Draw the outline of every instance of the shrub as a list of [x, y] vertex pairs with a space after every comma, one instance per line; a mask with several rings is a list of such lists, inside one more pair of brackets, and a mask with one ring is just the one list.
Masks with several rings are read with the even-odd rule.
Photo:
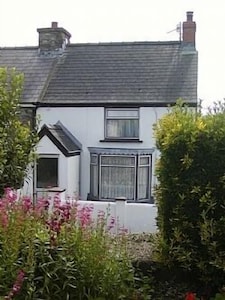
[[161, 153], [156, 172], [159, 181], [157, 192], [158, 217], [157, 221], [160, 233], [160, 245], [158, 249], [160, 258], [170, 264], [191, 270], [194, 276], [203, 280], [207, 283], [211, 281], [215, 284], [222, 283], [225, 278], [224, 274], [225, 266], [225, 237], [224, 233], [225, 229], [225, 117], [224, 103], [222, 103], [204, 115], [179, 104], [170, 110], [158, 123], [155, 127], [155, 132], [157, 147]]
[[23, 183], [24, 178], [26, 174], [27, 168], [30, 162], [33, 161], [33, 153], [37, 140], [37, 136], [36, 134], [29, 124], [22, 124], [20, 117], [20, 105], [19, 105], [21, 98], [23, 83], [23, 74], [19, 73], [14, 69], [0, 68], [0, 195], [2, 195], [5, 187], [10, 186], [14, 188], [20, 188]]
[[52, 211], [48, 211], [49, 202], [41, 198], [34, 207], [30, 199], [26, 197], [16, 202], [16, 196], [8, 189], [5, 195], [0, 201], [0, 297], [5, 297], [4, 299], [46, 299], [100, 299], [131, 299], [134, 284], [133, 269], [126, 253], [126, 241], [123, 233], [117, 236], [110, 235], [110, 229], [115, 222], [112, 218], [110, 228], [107, 229], [107, 217], [103, 212], [99, 212], [97, 224], [92, 222], [91, 216], [93, 207], [89, 206], [79, 207], [78, 202], [62, 204], [56, 196]]

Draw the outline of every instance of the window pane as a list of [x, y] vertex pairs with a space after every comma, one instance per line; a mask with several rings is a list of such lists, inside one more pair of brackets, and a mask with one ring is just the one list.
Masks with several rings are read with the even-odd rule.
[[93, 196], [97, 198], [98, 198], [98, 165], [91, 165], [91, 177], [90, 188], [91, 196]]
[[129, 168], [123, 167], [125, 168], [117, 167], [101, 167], [101, 198], [104, 199], [114, 199], [117, 197], [125, 197], [130, 200], [134, 200], [135, 173], [135, 168]]
[[144, 156], [140, 157], [140, 165], [149, 165], [149, 157], [148, 156], [144, 157], [142, 157]]
[[123, 117], [127, 118], [128, 117], [134, 117], [138, 118], [138, 110], [107, 110], [107, 117], [113, 117], [111, 118], [116, 117], [121, 117], [119, 118]]
[[135, 157], [117, 156], [101, 156], [101, 164], [104, 165], [108, 165], [119, 166], [117, 165], [124, 166], [134, 166], [135, 164]]
[[149, 178], [149, 167], [141, 167], [139, 168], [138, 179], [138, 198], [139, 200], [144, 199], [148, 199], [149, 197], [149, 183], [150, 185]]
[[96, 154], [92, 154], [91, 157], [91, 164], [97, 164], [98, 160], [98, 156]]
[[139, 120], [135, 119], [130, 119], [132, 120], [127, 119], [125, 120], [107, 120], [106, 125], [106, 136], [109, 137], [114, 137], [121, 138], [125, 137], [130, 138], [138, 138], [139, 134]]
[[58, 158], [41, 158], [38, 160], [37, 167], [37, 188], [41, 188], [54, 187], [58, 186]]

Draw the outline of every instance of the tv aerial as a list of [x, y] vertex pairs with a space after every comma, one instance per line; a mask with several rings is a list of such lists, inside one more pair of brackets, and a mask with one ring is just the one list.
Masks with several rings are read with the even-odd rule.
[[167, 34], [177, 31], [175, 32], [179, 33], [179, 39], [181, 42], [181, 35], [182, 29], [181, 22], [177, 24], [176, 28], [167, 32]]

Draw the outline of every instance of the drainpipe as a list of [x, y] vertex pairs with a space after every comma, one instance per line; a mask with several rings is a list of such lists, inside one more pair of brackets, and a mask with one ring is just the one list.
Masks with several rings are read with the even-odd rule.
[[[153, 109], [155, 116], [155, 123], [159, 122], [158, 121], [158, 115], [157, 110], [154, 106]], [[157, 151], [158, 151], [155, 147], [154, 162], [154, 167], [156, 164], [156, 162], [158, 158]], [[152, 185], [152, 187], [156, 185], [156, 178], [157, 177], [153, 176], [152, 177], [154, 181]]]
[[[35, 172], [35, 162], [33, 162], [33, 164], [32, 169], [33, 167], [32, 176], [32, 182], [33, 198], [33, 204], [35, 204], [37, 199], [36, 187], [35, 180], [36, 175]], [[34, 103], [34, 108], [32, 114], [32, 129], [35, 130], [37, 125], [36, 121], [37, 113], [38, 103]]]

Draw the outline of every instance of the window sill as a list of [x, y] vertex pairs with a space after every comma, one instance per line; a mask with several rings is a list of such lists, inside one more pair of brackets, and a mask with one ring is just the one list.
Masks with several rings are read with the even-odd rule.
[[125, 139], [121, 138], [115, 139], [107, 138], [103, 140], [100, 140], [100, 142], [120, 142], [125, 143], [123, 142], [128, 143], [143, 143], [143, 141], [135, 138], [131, 139]]

